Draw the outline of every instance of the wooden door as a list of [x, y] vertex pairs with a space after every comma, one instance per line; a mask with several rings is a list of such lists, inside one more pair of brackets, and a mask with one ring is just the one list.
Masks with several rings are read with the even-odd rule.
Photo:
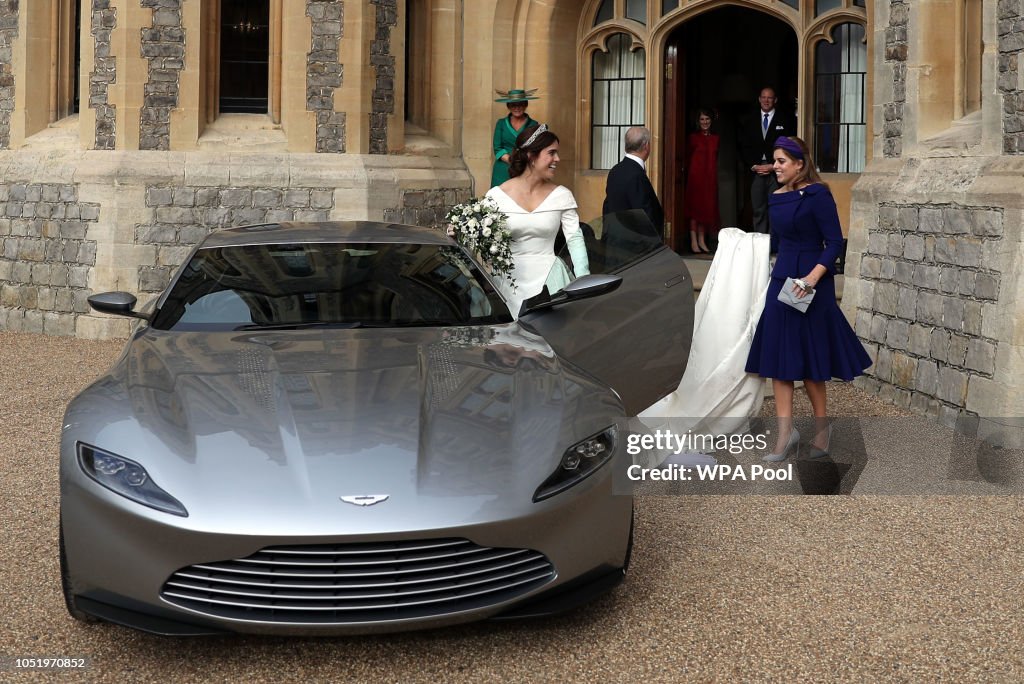
[[686, 241], [686, 227], [684, 221], [684, 177], [683, 165], [685, 158], [686, 130], [682, 123], [685, 116], [685, 52], [680, 48], [682, 40], [678, 31], [668, 39], [665, 53], [663, 119], [664, 142], [662, 158], [662, 201], [665, 212], [665, 230], [666, 240], [670, 248], [677, 251], [681, 250]]

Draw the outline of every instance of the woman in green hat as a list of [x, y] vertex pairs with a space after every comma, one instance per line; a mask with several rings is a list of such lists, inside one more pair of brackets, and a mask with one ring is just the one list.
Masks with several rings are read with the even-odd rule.
[[502, 91], [495, 91], [500, 96], [494, 101], [506, 103], [510, 114], [496, 122], [493, 145], [495, 159], [492, 170], [491, 187], [498, 186], [509, 179], [509, 163], [510, 155], [515, 147], [515, 142], [519, 133], [526, 128], [538, 125], [526, 112], [528, 100], [539, 99], [533, 95], [537, 90], [512, 89], [506, 92]]

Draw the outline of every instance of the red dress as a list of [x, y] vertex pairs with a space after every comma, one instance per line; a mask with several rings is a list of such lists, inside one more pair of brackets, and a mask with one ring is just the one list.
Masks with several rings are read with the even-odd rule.
[[687, 182], [685, 191], [684, 208], [687, 217], [714, 231], [718, 229], [720, 224], [718, 189], [718, 161], [719, 135], [713, 133], [708, 135], [697, 132], [689, 134], [687, 148]]

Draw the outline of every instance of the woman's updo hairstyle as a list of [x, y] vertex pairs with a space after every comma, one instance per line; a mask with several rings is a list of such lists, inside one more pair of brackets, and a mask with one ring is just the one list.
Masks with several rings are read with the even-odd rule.
[[534, 133], [538, 130], [539, 126], [532, 126], [521, 131], [516, 140], [516, 146], [510, 156], [510, 167], [509, 176], [513, 178], [523, 174], [532, 159], [537, 157], [542, 150], [559, 141], [558, 136], [546, 129], [529, 142]]

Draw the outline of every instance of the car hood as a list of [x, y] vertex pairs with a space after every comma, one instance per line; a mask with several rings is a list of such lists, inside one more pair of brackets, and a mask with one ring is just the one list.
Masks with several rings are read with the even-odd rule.
[[[273, 332], [177, 333], [147, 329], [132, 340], [116, 368], [71, 404], [65, 424], [70, 437], [142, 463], [156, 483], [184, 503], [191, 523], [206, 530], [237, 530], [256, 523], [261, 534], [294, 534], [297, 519], [309, 534], [337, 532], [351, 523], [351, 532], [374, 533], [470, 523], [515, 514], [553, 470], [567, 447], [603, 428], [623, 414], [614, 393], [561, 363], [544, 340], [513, 323], [505, 326], [387, 330], [309, 330]], [[386, 496], [386, 501], [367, 507], [345, 502], [341, 497]]]

